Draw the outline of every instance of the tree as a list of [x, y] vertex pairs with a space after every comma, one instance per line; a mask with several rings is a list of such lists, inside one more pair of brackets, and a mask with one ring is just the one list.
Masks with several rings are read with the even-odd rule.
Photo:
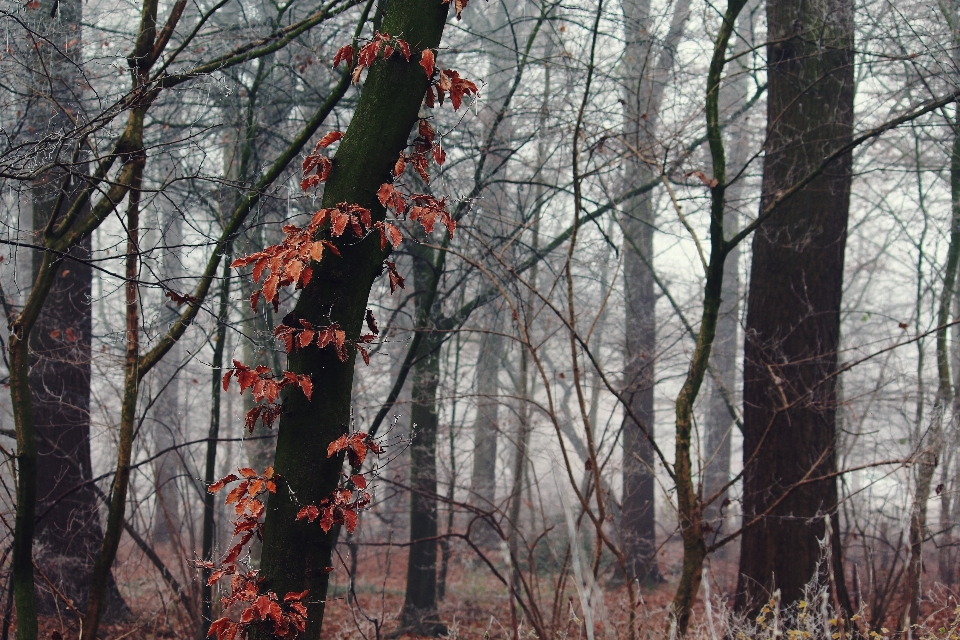
[[435, 330], [438, 302], [435, 292], [440, 275], [437, 271], [436, 250], [417, 245], [412, 251], [416, 322], [416, 330], [426, 332], [427, 336], [420, 344], [413, 370], [411, 419], [410, 522], [410, 538], [404, 606], [401, 615], [401, 629], [419, 634], [436, 636], [445, 633], [446, 629], [437, 616], [437, 539], [438, 529], [436, 448], [439, 423], [437, 396], [440, 373], [440, 349], [445, 335]]
[[[821, 552], [818, 540], [826, 535], [825, 518], [831, 518], [837, 533], [836, 434], [836, 377], [844, 255], [852, 173], [852, 156], [846, 152], [779, 206], [754, 236], [747, 309], [744, 367], [744, 523], [752, 523], [743, 533], [736, 607], [749, 613], [758, 610], [776, 587], [785, 602], [796, 601], [817, 569]], [[767, 3], [769, 79], [767, 109], [768, 120], [762, 188], [761, 209], [816, 171], [823, 162], [852, 142], [853, 102], [853, 4], [843, 0], [822, 3], [774, 2]], [[836, 596], [845, 608], [849, 608], [838, 537], [831, 539]]]
[[[648, 191], [625, 200], [620, 225], [624, 236], [624, 274], [626, 354], [627, 360], [624, 373], [624, 394], [630, 406], [623, 423], [623, 458], [622, 537], [630, 562], [628, 579], [661, 580], [656, 561], [655, 462], [652, 441], [654, 437], [654, 372], [657, 343], [655, 308], [657, 299], [653, 271], [653, 238], [655, 225], [652, 194]], [[653, 159], [658, 155], [656, 132], [663, 93], [672, 70], [677, 47], [690, 13], [689, 0], [678, 0], [674, 5], [670, 28], [661, 46], [656, 47], [653, 36], [655, 26], [649, 0], [624, 2], [624, 21], [627, 37], [624, 54], [625, 140], [628, 151], [625, 176], [629, 181], [628, 190], [655, 180], [660, 171]]]
[[[495, 510], [497, 448], [500, 431], [498, 394], [500, 389], [499, 381], [500, 367], [504, 349], [499, 310], [492, 309], [489, 313], [488, 333], [481, 336], [474, 388], [477, 398], [473, 430], [474, 440], [472, 470], [470, 489], [472, 502], [481, 510], [490, 511]], [[494, 547], [500, 538], [487, 522], [479, 522], [475, 539], [479, 545], [489, 548]]]
[[[279, 423], [275, 467], [285, 486], [296, 492], [296, 500], [286, 488], [271, 498], [266, 515], [261, 566], [265, 587], [279, 594], [309, 589], [311, 594], [305, 638], [319, 638], [329, 575], [322, 569], [331, 565], [331, 556], [338, 532], [337, 527], [327, 533], [315, 525], [295, 521], [301, 503], [319, 503], [337, 487], [344, 454], [327, 458], [327, 447], [349, 428], [355, 351], [343, 362], [332, 349], [302, 350], [288, 355], [288, 369], [299, 375], [310, 375], [317, 391], [309, 401], [299, 390], [287, 389], [282, 397], [285, 411]], [[333, 166], [324, 189], [323, 206], [330, 209], [343, 201], [370, 210], [375, 221], [383, 221], [386, 211], [376, 195], [382, 184], [389, 181], [399, 154], [405, 147], [430, 81], [418, 62], [423, 52], [438, 47], [449, 7], [437, 0], [412, 0], [387, 5], [380, 29], [383, 33], [402, 34], [417, 56], [411, 63], [398, 56], [372, 61], [354, 116], [333, 159]], [[321, 327], [336, 321], [350, 339], [358, 339], [364, 319], [367, 301], [374, 279], [381, 275], [386, 252], [380, 246], [379, 237], [369, 237], [357, 243], [339, 242], [340, 256], [321, 261], [294, 308], [295, 317]]]

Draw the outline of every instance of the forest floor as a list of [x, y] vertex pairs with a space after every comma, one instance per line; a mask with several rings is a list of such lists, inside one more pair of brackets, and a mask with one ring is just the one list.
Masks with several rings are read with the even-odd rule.
[[[333, 572], [324, 625], [323, 639], [412, 640], [426, 637], [400, 631], [400, 616], [403, 605], [406, 570], [404, 546], [385, 552], [382, 547], [371, 547], [358, 553], [357, 578], [352, 592], [346, 568], [342, 565]], [[448, 570], [445, 596], [439, 604], [439, 619], [447, 626], [447, 638], [537, 638], [531, 615], [510, 601], [508, 587], [465, 549], [452, 557]], [[608, 574], [598, 589], [576, 588], [574, 577], [569, 574], [556, 598], [559, 570], [543, 570], [534, 584], [528, 584], [548, 634], [558, 638], [587, 638], [583, 601], [594, 601], [595, 618], [593, 624], [596, 638], [625, 638], [628, 619], [626, 589]], [[101, 640], [168, 639], [195, 640], [192, 621], [174, 603], [151, 567], [137, 561], [136, 554], [127, 548], [127, 562], [119, 562], [116, 578], [135, 616], [131, 620], [101, 625]], [[658, 561], [666, 581], [642, 587], [638, 610], [641, 638], [666, 638], [669, 634], [665, 630], [666, 614], [675, 586], [679, 550], [666, 545]], [[951, 627], [959, 601], [957, 591], [938, 586], [924, 605], [925, 633], [910, 634], [915, 638], [941, 636], [936, 630]], [[727, 610], [716, 596], [734, 592], [737, 554], [732, 551], [726, 556], [710, 560], [708, 588], [714, 603], [710, 613], [719, 628]], [[65, 608], [59, 615], [41, 618], [41, 640], [78, 638], [77, 616]], [[715, 637], [709, 630], [702, 597], [694, 616], [700, 626], [691, 633], [692, 639]], [[895, 628], [895, 611], [899, 611], [898, 590], [894, 589], [886, 608], [891, 612], [878, 627]], [[496, 566], [500, 576], [509, 581], [509, 571], [500, 563]], [[14, 638], [15, 619], [9, 637]]]

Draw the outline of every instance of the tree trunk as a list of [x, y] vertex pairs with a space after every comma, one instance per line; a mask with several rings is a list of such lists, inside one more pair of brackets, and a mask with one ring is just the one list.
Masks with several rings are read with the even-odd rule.
[[[711, 356], [712, 375], [704, 422], [705, 431], [703, 496], [705, 500], [716, 497], [704, 507], [704, 519], [716, 536], [728, 532], [723, 525], [729, 503], [729, 490], [720, 491], [730, 481], [731, 437], [735, 421], [732, 409], [736, 404], [737, 363], [740, 310], [739, 245], [732, 248], [725, 261], [719, 314], [715, 339]], [[744, 55], [754, 46], [753, 32], [759, 1], [752, 0], [742, 9], [737, 22], [738, 42], [731, 48], [734, 56], [739, 56], [727, 76], [745, 74], [720, 86], [720, 106], [724, 118], [731, 118], [748, 103], [749, 77], [745, 75], [751, 58]], [[727, 136], [730, 143], [729, 172], [732, 176], [741, 171], [750, 159], [747, 114], [728, 128]], [[739, 231], [739, 216], [745, 191], [745, 176], [741, 177], [727, 187], [724, 221], [724, 237], [729, 239]]]
[[[341, 363], [332, 349], [303, 349], [288, 356], [288, 368], [295, 373], [311, 375], [315, 391], [311, 402], [300, 391], [283, 393], [284, 413], [279, 424], [275, 468], [283, 479], [283, 486], [268, 502], [261, 566], [264, 588], [280, 594], [309, 589], [308, 623], [304, 637], [309, 640], [319, 639], [329, 575], [322, 570], [331, 564], [331, 552], [337, 536], [336, 528], [326, 535], [317, 525], [295, 520], [301, 504], [318, 503], [337, 487], [343, 455], [327, 459], [327, 446], [349, 428], [355, 354]], [[384, 219], [384, 210], [374, 194], [386, 180], [414, 125], [429, 82], [417, 60], [408, 63], [395, 56], [387, 60], [376, 60], [368, 73], [353, 120], [339, 146], [323, 198], [324, 208], [346, 201], [370, 208], [376, 221]], [[368, 237], [363, 242], [340, 242], [340, 257], [329, 255], [315, 268], [313, 278], [301, 294], [293, 313], [321, 327], [336, 320], [351, 338], [358, 338], [371, 285], [380, 274], [384, 255], [377, 237]], [[449, 7], [438, 0], [408, 0], [388, 3], [380, 31], [402, 35], [415, 50], [437, 47]]]
[[[211, 410], [205, 459], [204, 480], [205, 488], [211, 485], [215, 482], [218, 441], [220, 435], [223, 361], [226, 344], [229, 315], [231, 272], [229, 261], [225, 261], [224, 265], [217, 319], [218, 324], [215, 339], [212, 366]], [[215, 516], [216, 495], [205, 491], [203, 502], [202, 545], [202, 561], [213, 562], [213, 552], [217, 531]], [[207, 637], [210, 624], [213, 620], [213, 588], [208, 582], [213, 570], [203, 567], [201, 574], [202, 578], [201, 591], [201, 613], [196, 636], [197, 640], [202, 640]], [[225, 253], [229, 254], [232, 246], [228, 244]]]
[[[653, 273], [653, 244], [654, 216], [652, 194], [647, 192], [623, 202], [621, 225], [624, 238], [624, 274], [626, 357], [623, 394], [628, 400], [630, 410], [623, 420], [623, 481], [621, 538], [629, 561], [628, 579], [661, 580], [654, 554], [656, 546], [655, 479], [654, 453], [650, 441], [654, 436], [654, 370], [657, 345], [655, 309], [657, 298]], [[672, 70], [676, 47], [689, 15], [689, 0], [678, 0], [675, 5], [670, 30], [658, 54], [651, 35], [653, 27], [649, 0], [632, 0], [623, 3], [626, 41], [624, 74], [625, 98], [625, 136], [628, 146], [625, 176], [630, 180], [628, 189], [647, 183], [657, 177], [657, 169], [649, 164], [649, 157], [657, 155], [656, 127], [666, 77]]]
[[[31, 360], [30, 381], [37, 452], [37, 509], [35, 562], [61, 593], [81, 607], [86, 603], [93, 563], [102, 535], [97, 494], [92, 487], [77, 488], [92, 479], [90, 440], [90, 398], [92, 322], [92, 266], [76, 260], [64, 260], [56, 269], [55, 278], [30, 339]], [[44, 57], [45, 75], [37, 80], [58, 104], [39, 96], [32, 103], [27, 118], [38, 135], [51, 134], [69, 122], [61, 108], [79, 112], [81, 73], [72, 61], [81, 59], [79, 35], [83, 9], [79, 0], [56, 3], [43, 3], [32, 14], [40, 19], [36, 29], [46, 37], [70, 41], [76, 32], [76, 44], [65, 50], [67, 57], [56, 54]], [[55, 212], [62, 215], [80, 193], [83, 181], [60, 170], [52, 170], [33, 182], [31, 189], [34, 232], [40, 236]], [[56, 596], [40, 588], [39, 612], [54, 616], [63, 607]], [[129, 612], [111, 578], [108, 614], [116, 617]], [[90, 258], [91, 242], [89, 236], [68, 254], [81, 260]], [[43, 253], [33, 253], [33, 274], [41, 270]], [[81, 164], [75, 168], [78, 174], [86, 168]], [[64, 153], [74, 151], [69, 144]]]
[[[126, 220], [127, 242], [126, 249], [125, 316], [126, 320], [124, 379], [117, 453], [117, 465], [111, 489], [106, 528], [96, 558], [81, 636], [81, 640], [96, 640], [98, 628], [107, 606], [110, 575], [122, 534], [131, 469], [133, 440], [135, 432], [139, 387], [143, 377], [139, 369], [140, 349], [140, 295], [138, 277], [140, 269], [139, 223], [141, 191], [145, 158], [142, 154], [130, 184]], [[138, 116], [141, 122], [145, 113], [141, 111]]]
[[[960, 261], [960, 138], [955, 133], [951, 156], [951, 212], [950, 237], [947, 259], [943, 276], [943, 289], [940, 294], [937, 319], [936, 348], [938, 379], [938, 388], [931, 416], [929, 428], [917, 444], [919, 452], [915, 468], [916, 483], [910, 521], [909, 538], [910, 555], [907, 566], [907, 588], [904, 611], [901, 615], [901, 628], [906, 629], [919, 620], [920, 610], [921, 584], [923, 568], [923, 541], [928, 533], [926, 523], [930, 491], [939, 456], [946, 454], [944, 432], [953, 428], [945, 429], [944, 422], [953, 399], [948, 342], [948, 324], [955, 291], [958, 265]], [[949, 508], [949, 502], [942, 500], [941, 505]], [[944, 493], [942, 485], [936, 493]], [[948, 463], [944, 462], [945, 470]]]
[[[473, 426], [474, 442], [473, 463], [471, 481], [471, 502], [481, 510], [492, 511], [498, 509], [495, 502], [497, 449], [500, 430], [498, 410], [500, 402], [498, 398], [500, 366], [504, 353], [504, 340], [502, 334], [501, 311], [492, 303], [487, 312], [489, 333], [482, 334], [476, 372], [476, 415]], [[500, 537], [492, 526], [485, 520], [476, 522], [472, 538], [482, 548], [492, 548], [499, 543]]]
[[415, 634], [436, 636], [446, 632], [446, 627], [439, 622], [437, 610], [437, 568], [438, 544], [436, 447], [439, 422], [437, 399], [440, 369], [440, 348], [444, 334], [433, 331], [437, 304], [430, 309], [424, 308], [424, 297], [436, 299], [427, 292], [434, 283], [434, 251], [421, 245], [416, 245], [413, 250], [416, 316], [419, 320], [417, 330], [430, 332], [421, 343], [413, 370], [411, 419], [410, 526], [410, 541], [404, 606], [401, 615], [401, 629]]
[[[178, 342], [157, 366], [154, 378], [157, 384], [163, 386], [155, 405], [152, 428], [154, 451], [159, 452], [173, 447], [181, 436], [179, 395], [180, 385], [178, 370], [181, 364], [181, 349]], [[178, 490], [177, 477], [181, 467], [178, 451], [170, 451], [157, 459], [153, 464], [156, 507], [153, 524], [153, 540], [159, 543], [171, 542], [179, 535], [180, 515], [180, 494]], [[168, 202], [161, 201], [160, 229], [163, 247], [161, 271], [161, 279], [171, 290], [182, 294], [182, 225], [179, 211]], [[161, 331], [167, 331], [180, 315], [175, 302], [168, 298], [163, 298], [160, 313]]]
[[[748, 305], [744, 367], [744, 523], [760, 518], [744, 532], [736, 607], [753, 614], [777, 587], [785, 603], [796, 601], [817, 570], [825, 517], [836, 518], [837, 488], [835, 477], [798, 486], [798, 482], [835, 472], [835, 386], [846, 229], [849, 208], [852, 156], [847, 153], [778, 208], [754, 236]], [[831, 0], [821, 3], [767, 1], [769, 78], [767, 139], [761, 206], [812, 172], [834, 150], [851, 141], [853, 110], [853, 3], [848, 0]], [[833, 558], [838, 600], [848, 606], [837, 527], [834, 520]]]

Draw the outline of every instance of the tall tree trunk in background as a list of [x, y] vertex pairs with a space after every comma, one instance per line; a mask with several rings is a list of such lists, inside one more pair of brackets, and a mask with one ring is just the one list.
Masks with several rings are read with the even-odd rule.
[[[154, 450], [158, 453], [173, 447], [181, 436], [180, 407], [180, 385], [178, 370], [181, 364], [181, 349], [179, 340], [163, 360], [158, 363], [154, 379], [163, 388], [154, 405], [152, 430]], [[178, 490], [177, 477], [181, 467], [178, 451], [169, 451], [154, 462], [154, 485], [157, 505], [153, 523], [153, 538], [157, 543], [170, 542], [178, 536], [180, 523], [180, 494]], [[163, 246], [160, 278], [165, 286], [175, 292], [183, 295], [181, 246], [182, 242], [182, 224], [180, 214], [172, 204], [161, 199], [159, 224]], [[166, 332], [179, 317], [180, 312], [172, 299], [164, 297], [160, 311], [161, 331]]]
[[[853, 158], [848, 153], [785, 202], [755, 234], [748, 299], [744, 369], [744, 458], [743, 521], [760, 520], [744, 532], [736, 606], [740, 611], [755, 612], [777, 587], [788, 604], [802, 596], [804, 586], [815, 574], [821, 552], [818, 541], [825, 533], [824, 517], [833, 518], [832, 553], [839, 603], [849, 607], [844, 581], [837, 517], [837, 486], [835, 477], [798, 486], [800, 481], [836, 471], [835, 384], [844, 258]], [[768, 123], [761, 206], [812, 172], [830, 153], [851, 141], [853, 114], [853, 1], [831, 0], [812, 4], [799, 0], [768, 0]]]
[[[73, 490], [92, 478], [90, 439], [90, 397], [92, 325], [92, 267], [78, 260], [63, 260], [57, 268], [54, 281], [30, 339], [32, 353], [30, 379], [37, 452], [36, 564], [64, 595], [81, 605], [86, 602], [96, 554], [102, 538], [98, 498], [92, 487]], [[55, 134], [59, 128], [70, 128], [69, 119], [60, 109], [69, 109], [74, 114], [82, 112], [83, 75], [75, 63], [81, 60], [82, 3], [78, 0], [67, 0], [59, 2], [44, 2], [30, 14], [38, 19], [37, 31], [52, 41], [73, 42], [63, 50], [68, 57], [44, 54], [44, 76], [35, 76], [36, 90], [50, 96], [38, 95], [31, 103], [28, 119], [39, 136]], [[82, 179], [54, 169], [34, 181], [31, 188], [34, 232], [39, 236], [55, 213], [64, 214], [83, 186]], [[111, 578], [108, 614], [116, 616], [128, 611]], [[52, 615], [64, 606], [42, 586], [39, 611]], [[91, 242], [89, 237], [68, 254], [81, 260], [90, 258]], [[43, 252], [33, 253], [33, 274], [40, 270]], [[62, 153], [71, 154], [75, 150], [68, 146]], [[76, 174], [83, 173], [84, 166], [76, 166]], [[69, 154], [60, 161], [70, 164]]]
[[429, 332], [420, 345], [413, 370], [411, 420], [412, 442], [410, 446], [411, 461], [410, 482], [410, 537], [404, 607], [401, 614], [401, 630], [424, 635], [442, 635], [447, 629], [439, 621], [437, 610], [437, 585], [438, 529], [436, 448], [439, 422], [437, 399], [440, 369], [440, 348], [444, 334], [433, 330], [437, 312], [436, 298], [428, 293], [437, 275], [433, 273], [435, 252], [423, 245], [413, 245], [413, 268], [417, 326], [416, 330]]
[[[482, 334], [476, 372], [475, 392], [476, 396], [476, 414], [473, 427], [474, 441], [473, 461], [471, 481], [471, 503], [481, 509], [489, 511], [495, 510], [497, 446], [500, 432], [499, 417], [499, 378], [501, 363], [504, 353], [504, 340], [502, 334], [501, 311], [495, 303], [488, 306], [486, 315], [489, 333]], [[486, 521], [479, 521], [474, 528], [472, 540], [482, 548], [492, 548], [498, 544], [500, 538], [492, 526]]]
[[[300, 391], [283, 390], [284, 410], [278, 430], [275, 467], [285, 485], [268, 501], [261, 567], [263, 587], [281, 594], [309, 589], [308, 623], [304, 638], [314, 640], [320, 636], [329, 575], [321, 569], [332, 565], [331, 554], [338, 530], [325, 534], [317, 525], [295, 520], [302, 503], [319, 503], [337, 487], [343, 462], [342, 455], [327, 458], [327, 446], [349, 429], [355, 353], [342, 363], [332, 349], [308, 348], [288, 355], [288, 370], [312, 376], [315, 393], [309, 402]], [[406, 145], [429, 83], [416, 59], [409, 63], [395, 56], [374, 62], [367, 75], [355, 113], [335, 156], [333, 168], [324, 190], [323, 207], [331, 207], [345, 200], [371, 209], [375, 220], [383, 220], [385, 212], [375, 195], [381, 184], [391, 179], [391, 171], [401, 150]], [[301, 293], [294, 311], [301, 318], [320, 326], [337, 321], [351, 339], [359, 337], [371, 284], [380, 275], [384, 253], [376, 236], [357, 242], [339, 242], [341, 257], [329, 255], [315, 268], [313, 278]], [[380, 31], [403, 36], [416, 51], [438, 47], [449, 7], [438, 0], [408, 0], [388, 3]], [[296, 501], [285, 486], [296, 492]]]
[[[516, 70], [519, 52], [514, 49], [519, 26], [512, 23], [514, 3], [499, 2], [474, 17], [474, 29], [485, 38], [485, 52], [489, 67], [485, 81], [488, 88], [480, 115], [488, 131], [497, 126], [495, 137], [491, 139], [488, 161], [496, 168], [477, 203], [476, 223], [479, 231], [487, 237], [510, 232], [511, 224], [516, 219], [516, 202], [508, 196], [506, 185], [499, 180], [504, 177], [507, 162], [512, 152], [509, 143], [512, 131], [510, 111], [506, 111], [498, 122], [498, 115], [510, 89], [512, 75]], [[503, 304], [493, 303], [486, 306], [481, 326], [490, 333], [482, 334], [476, 372], [476, 415], [474, 425], [474, 446], [471, 482], [471, 503], [481, 509], [490, 511], [495, 509], [497, 449], [500, 432], [499, 407], [501, 400], [497, 397], [500, 391], [499, 375], [505, 354]], [[474, 541], [483, 548], [494, 548], [499, 542], [499, 536], [489, 522], [481, 521], [475, 525]]]
[[[654, 373], [656, 348], [655, 287], [653, 272], [653, 242], [654, 216], [652, 194], [648, 192], [623, 202], [621, 224], [624, 237], [624, 277], [626, 352], [627, 359], [624, 374], [624, 395], [628, 400], [632, 414], [642, 423], [638, 425], [629, 414], [623, 420], [623, 452], [622, 541], [630, 562], [628, 579], [659, 580], [660, 576], [656, 561], [655, 465], [653, 449], [649, 440], [654, 436]], [[689, 0], [677, 0], [669, 32], [658, 54], [652, 38], [653, 26], [649, 0], [628, 0], [623, 3], [626, 40], [624, 65], [625, 139], [628, 146], [625, 174], [627, 190], [648, 183], [658, 176], [658, 169], [649, 162], [657, 155], [656, 130], [659, 108], [667, 75], [672, 71], [676, 47], [689, 15]]]
[[[716, 535], [729, 532], [724, 526], [729, 491], [718, 492], [729, 482], [731, 463], [731, 437], [735, 422], [732, 410], [736, 402], [737, 363], [740, 310], [739, 245], [730, 251], [725, 261], [719, 315], [711, 359], [712, 371], [710, 391], [705, 412], [704, 441], [703, 498], [707, 500], [717, 494], [716, 498], [704, 507], [704, 520]], [[727, 76], [743, 75], [723, 84], [720, 89], [720, 107], [723, 118], [731, 118], [747, 104], [750, 78], [746, 75], [751, 58], [745, 55], [754, 45], [754, 23], [760, 4], [759, 0], [751, 0], [742, 10], [737, 21], [737, 41], [732, 48], [733, 61]], [[728, 175], [737, 175], [750, 159], [750, 127], [745, 113], [726, 130], [729, 140]], [[724, 217], [724, 236], [731, 239], [739, 229], [739, 217], [745, 190], [745, 177], [741, 177], [726, 188], [726, 211]]]
[[[909, 537], [910, 556], [907, 565], [905, 604], [901, 617], [901, 628], [906, 629], [919, 620], [920, 612], [921, 583], [923, 570], [923, 542], [928, 533], [926, 525], [928, 503], [933, 478], [940, 455], [949, 455], [944, 450], [945, 432], [952, 433], [956, 425], [950, 425], [945, 429], [944, 422], [953, 399], [947, 326], [955, 293], [958, 264], [960, 260], [960, 139], [955, 130], [951, 158], [951, 200], [950, 239], [943, 277], [943, 288], [940, 294], [937, 319], [936, 346], [938, 386], [928, 428], [917, 444], [918, 453], [915, 468], [915, 488], [910, 520]], [[945, 487], [941, 486], [936, 493], [943, 493]], [[959, 119], [954, 122], [955, 127], [960, 126]], [[948, 468], [948, 462], [944, 460], [944, 469]], [[949, 510], [949, 500], [945, 504]]]
[[[218, 442], [220, 436], [223, 362], [226, 346], [229, 317], [230, 288], [232, 272], [228, 261], [224, 261], [222, 281], [217, 316], [217, 325], [212, 363], [211, 411], [206, 448], [204, 476], [204, 488], [215, 483]], [[216, 495], [205, 491], [203, 502], [202, 545], [202, 561], [213, 562], [213, 551], [217, 536], [216, 517], [215, 519]], [[210, 624], [213, 620], [213, 588], [208, 582], [213, 570], [204, 567], [201, 572], [201, 609], [196, 636], [197, 640], [202, 640], [207, 637]], [[229, 254], [232, 247], [228, 244], [225, 253]]]
[[[951, 417], [944, 437], [939, 492], [941, 538], [938, 545], [939, 578], [947, 585], [955, 584], [957, 573], [957, 555], [955, 532], [960, 504], [960, 485], [957, 481], [957, 468], [960, 464], [957, 458], [957, 449], [960, 444], [960, 399], [958, 395], [960, 382], [960, 326], [953, 326], [951, 343], [948, 348], [948, 372], [952, 370], [953, 384], [951, 389], [952, 399], [949, 409]], [[960, 213], [960, 109], [954, 113], [953, 132], [953, 144], [951, 160], [951, 195], [952, 209], [951, 234], [956, 227]], [[954, 38], [954, 66], [957, 62], [956, 46], [960, 41], [960, 1], [950, 0], [939, 5]], [[960, 300], [955, 283], [951, 301], [954, 321], [960, 316]]]

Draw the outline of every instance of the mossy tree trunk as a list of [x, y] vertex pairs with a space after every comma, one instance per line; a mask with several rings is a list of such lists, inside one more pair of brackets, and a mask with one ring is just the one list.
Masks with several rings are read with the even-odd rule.
[[[333, 350], [309, 348], [290, 354], [287, 367], [293, 372], [312, 375], [314, 390], [311, 402], [298, 390], [282, 395], [285, 411], [278, 428], [275, 469], [284, 478], [278, 493], [270, 499], [266, 516], [261, 569], [265, 588], [282, 594], [310, 589], [306, 638], [316, 639], [320, 637], [329, 574], [323, 568], [332, 565], [331, 557], [337, 530], [325, 535], [318, 525], [295, 520], [301, 505], [320, 502], [337, 486], [343, 457], [327, 458], [327, 446], [349, 428], [355, 354], [341, 363]], [[326, 208], [345, 201], [369, 208], [377, 221], [386, 215], [375, 194], [381, 184], [390, 180], [392, 168], [416, 120], [429, 82], [416, 56], [409, 64], [398, 56], [375, 62], [369, 71], [352, 121], [340, 144], [322, 200]], [[301, 293], [293, 313], [319, 326], [337, 321], [351, 339], [359, 336], [371, 284], [380, 274], [384, 253], [375, 234], [358, 243], [342, 242], [339, 257], [329, 255], [316, 268], [311, 282]], [[438, 0], [398, 0], [388, 3], [380, 30], [392, 34], [402, 34], [415, 51], [438, 47], [449, 7]]]

